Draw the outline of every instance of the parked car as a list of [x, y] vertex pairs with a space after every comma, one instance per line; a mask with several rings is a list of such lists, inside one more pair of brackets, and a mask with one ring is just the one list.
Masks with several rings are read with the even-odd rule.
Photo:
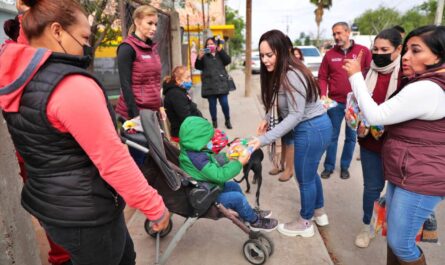
[[[260, 66], [261, 64], [260, 57], [258, 52], [253, 52], [251, 58], [251, 64], [252, 74], [259, 74], [260, 72]], [[245, 60], [243, 63], [243, 66], [245, 66]]]
[[304, 62], [306, 66], [310, 69], [314, 77], [316, 78], [318, 77], [318, 73], [323, 57], [317, 47], [311, 45], [309, 46], [296, 46], [302, 51], [304, 58]]

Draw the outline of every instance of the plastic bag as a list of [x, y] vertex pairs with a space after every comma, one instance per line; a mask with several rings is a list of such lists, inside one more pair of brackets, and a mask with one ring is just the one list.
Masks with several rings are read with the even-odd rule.
[[359, 120], [359, 115], [360, 111], [358, 106], [357, 101], [353, 93], [351, 91], [347, 96], [347, 100], [346, 104], [345, 115], [346, 124], [352, 129], [355, 130], [358, 128]]
[[253, 147], [247, 145], [248, 143], [248, 139], [244, 138], [242, 139], [236, 138], [235, 140], [230, 143], [228, 152], [227, 154], [230, 159], [237, 159], [241, 156], [245, 154], [250, 154], [254, 151], [253, 148]]
[[337, 102], [328, 97], [325, 97], [325, 98], [321, 100], [323, 107], [327, 110], [335, 107], [339, 104]]
[[358, 137], [362, 138], [366, 137], [370, 132], [374, 139], [379, 140], [384, 133], [384, 125], [370, 125], [366, 120], [358, 105], [357, 101], [353, 93], [351, 91], [347, 96], [347, 100], [345, 112], [345, 119], [348, 126], [352, 129], [357, 130]]

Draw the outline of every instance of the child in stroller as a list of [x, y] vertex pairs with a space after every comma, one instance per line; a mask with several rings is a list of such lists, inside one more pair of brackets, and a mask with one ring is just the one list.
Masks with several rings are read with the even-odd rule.
[[254, 210], [249, 204], [238, 183], [230, 180], [239, 174], [249, 159], [250, 155], [246, 154], [240, 156], [238, 160], [229, 160], [225, 153], [214, 154], [207, 146], [214, 135], [214, 130], [211, 124], [206, 120], [200, 117], [189, 117], [184, 120], [179, 130], [180, 146], [181, 152], [179, 156], [180, 167], [189, 175], [194, 179], [200, 182], [206, 182], [220, 187], [221, 191], [216, 201], [225, 207], [235, 211], [243, 221], [249, 222], [251, 231], [272, 231], [277, 227], [278, 223], [276, 219], [270, 218], [271, 211]]

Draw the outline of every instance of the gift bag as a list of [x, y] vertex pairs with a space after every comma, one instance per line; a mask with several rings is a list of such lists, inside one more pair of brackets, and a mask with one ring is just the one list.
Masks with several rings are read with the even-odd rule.
[[[385, 197], [380, 198], [374, 202], [374, 206], [373, 213], [371, 220], [371, 234], [376, 235], [378, 235], [380, 231], [382, 236], [387, 236], [387, 232], [386, 211], [386, 201]], [[418, 232], [416, 236], [416, 242], [418, 242], [422, 240], [422, 235], [425, 227], [421, 227]]]
[[377, 235], [381, 231], [382, 235], [386, 236], [386, 202], [384, 197], [380, 198], [374, 202], [373, 215], [372, 213], [371, 224], [371, 234]]

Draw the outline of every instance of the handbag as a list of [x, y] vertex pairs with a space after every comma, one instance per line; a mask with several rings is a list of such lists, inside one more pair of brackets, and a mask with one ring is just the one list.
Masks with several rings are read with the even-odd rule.
[[234, 81], [233, 78], [229, 75], [227, 75], [227, 83], [229, 90], [230, 91], [234, 91], [236, 90], [236, 86]]

